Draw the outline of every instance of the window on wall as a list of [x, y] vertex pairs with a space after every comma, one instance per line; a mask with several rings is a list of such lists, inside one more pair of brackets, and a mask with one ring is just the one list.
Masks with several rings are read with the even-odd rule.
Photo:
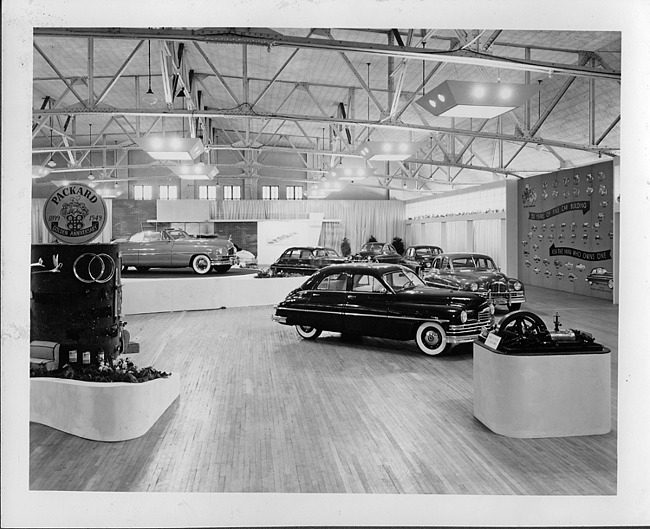
[[273, 186], [263, 185], [262, 188], [262, 196], [263, 200], [279, 200], [279, 186]]
[[198, 189], [199, 191], [199, 199], [205, 199], [212, 200], [217, 199], [217, 186], [200, 185]]
[[162, 200], [174, 200], [178, 198], [178, 190], [177, 186], [171, 185], [160, 185], [159, 188], [159, 198]]
[[237, 186], [225, 185], [224, 188], [224, 200], [241, 200], [241, 187]]
[[286, 186], [286, 196], [287, 200], [303, 200], [303, 186]]
[[133, 199], [138, 200], [152, 200], [152, 186], [148, 185], [133, 185]]

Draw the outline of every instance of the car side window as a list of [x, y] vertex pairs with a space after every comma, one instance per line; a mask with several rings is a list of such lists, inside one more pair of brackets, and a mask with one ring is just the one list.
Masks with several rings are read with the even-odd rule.
[[147, 232], [145, 235], [144, 241], [147, 242], [151, 242], [163, 240], [160, 232]]
[[316, 290], [337, 291], [345, 291], [347, 288], [347, 283], [348, 275], [345, 273], [340, 273], [327, 276], [322, 280], [316, 288]]
[[300, 259], [309, 259], [312, 255], [311, 251], [307, 250], [302, 250], [300, 253]]
[[353, 285], [352, 290], [356, 292], [386, 293], [386, 288], [376, 277], [365, 274], [359, 274], [354, 276], [353, 281]]
[[145, 238], [145, 232], [139, 232], [129, 237], [129, 242], [136, 242], [141, 243], [139, 242], [144, 242]]

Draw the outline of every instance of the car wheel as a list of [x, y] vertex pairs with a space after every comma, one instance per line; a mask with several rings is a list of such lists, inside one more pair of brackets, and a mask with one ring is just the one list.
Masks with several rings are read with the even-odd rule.
[[226, 273], [232, 267], [229, 265], [222, 265], [220, 266], [214, 266], [213, 269], [216, 273]]
[[146, 266], [137, 266], [136, 269], [139, 272], [146, 272], [148, 271], [150, 267]]
[[419, 349], [422, 353], [429, 355], [439, 355], [449, 348], [445, 331], [440, 324], [433, 322], [424, 322], [417, 329], [415, 338]]
[[204, 275], [210, 272], [212, 267], [209, 257], [203, 254], [200, 254], [192, 258], [191, 265], [194, 272], [200, 275]]
[[522, 303], [513, 303], [507, 305], [509, 311], [516, 311], [520, 310], [521, 304]]
[[296, 330], [301, 337], [305, 339], [316, 339], [320, 335], [322, 331], [313, 327], [302, 325], [296, 325]]

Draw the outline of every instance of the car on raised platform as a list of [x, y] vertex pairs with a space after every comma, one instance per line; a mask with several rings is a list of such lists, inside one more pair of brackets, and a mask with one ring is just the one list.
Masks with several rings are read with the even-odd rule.
[[392, 244], [380, 242], [369, 242], [364, 244], [358, 253], [353, 256], [353, 261], [360, 261], [386, 263], [398, 264], [402, 260], [402, 256], [400, 255]]
[[226, 273], [235, 262], [235, 248], [232, 242], [224, 239], [212, 238], [199, 239], [190, 235], [182, 229], [170, 228], [159, 230], [145, 230], [134, 234], [125, 240], [117, 240], [121, 254], [123, 272], [131, 266], [143, 272], [153, 268], [174, 268], [191, 267], [194, 272], [201, 275], [206, 274], [213, 270], [219, 273]]
[[439, 289], [427, 286], [412, 270], [404, 266], [394, 264], [349, 263], [326, 267], [314, 274], [276, 306], [272, 319], [281, 324], [294, 326], [301, 337], [307, 339], [316, 339], [324, 330], [353, 335], [372, 336], [404, 341], [415, 340], [420, 351], [429, 355], [438, 355], [451, 349], [454, 345], [473, 341], [485, 326], [494, 327], [494, 307], [491, 302], [474, 293]]
[[434, 259], [431, 267], [424, 275], [423, 279], [426, 284], [435, 287], [463, 291], [474, 292], [492, 301], [497, 305], [505, 305], [510, 310], [519, 310], [521, 305], [525, 300], [525, 292], [524, 285], [517, 279], [508, 277], [497, 267], [492, 258], [484, 254], [464, 253], [449, 253], [437, 255]]
[[423, 245], [414, 245], [407, 248], [400, 263], [411, 268], [416, 274], [420, 275], [430, 268], [435, 256], [443, 253], [443, 250], [437, 246], [421, 244]]
[[269, 268], [268, 272], [272, 276], [288, 274], [310, 275], [324, 267], [329, 265], [346, 262], [346, 258], [339, 255], [337, 251], [328, 247], [314, 246], [297, 246], [288, 248], [281, 255]]

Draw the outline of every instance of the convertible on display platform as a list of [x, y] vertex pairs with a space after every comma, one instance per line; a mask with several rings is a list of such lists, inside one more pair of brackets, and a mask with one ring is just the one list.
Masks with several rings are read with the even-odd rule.
[[519, 310], [521, 303], [525, 302], [525, 294], [524, 285], [516, 279], [508, 277], [502, 273], [489, 256], [475, 253], [449, 253], [436, 256], [431, 267], [425, 274], [423, 279], [426, 284], [434, 287], [473, 292], [491, 300], [498, 305], [505, 305], [510, 310]]
[[415, 340], [420, 351], [429, 355], [437, 355], [449, 350], [454, 345], [472, 341], [478, 337], [484, 327], [492, 328], [494, 324], [494, 305], [483, 297], [469, 292], [446, 291], [426, 286], [420, 278], [410, 269], [401, 265], [349, 263], [329, 266], [314, 274], [276, 306], [272, 319], [281, 324], [295, 326], [299, 335], [306, 339], [315, 339], [324, 331], [379, 337], [397, 340]]
[[435, 256], [443, 253], [443, 250], [439, 246], [425, 245], [416, 245], [408, 247], [401, 262], [401, 263], [415, 271], [416, 274], [420, 275], [426, 272], [427, 269], [431, 268], [432, 262]]
[[310, 275], [324, 267], [329, 265], [346, 262], [345, 258], [340, 256], [334, 249], [325, 247], [318, 247], [305, 246], [301, 247], [292, 247], [285, 250], [276, 262], [269, 267], [269, 273], [273, 276], [281, 274], [291, 274]]
[[353, 257], [353, 261], [361, 261], [385, 263], [391, 263], [395, 264], [400, 263], [402, 256], [400, 255], [392, 244], [377, 242], [368, 242], [362, 246], [361, 250]]
[[139, 271], [146, 271], [153, 267], [168, 268], [191, 267], [196, 273], [201, 275], [206, 274], [213, 270], [219, 273], [226, 273], [234, 263], [234, 252], [235, 248], [232, 242], [223, 239], [211, 238], [200, 239], [192, 236], [180, 229], [171, 228], [158, 231], [152, 230], [141, 231], [131, 236], [125, 241], [118, 241], [122, 257], [122, 266], [124, 271], [131, 265]]

